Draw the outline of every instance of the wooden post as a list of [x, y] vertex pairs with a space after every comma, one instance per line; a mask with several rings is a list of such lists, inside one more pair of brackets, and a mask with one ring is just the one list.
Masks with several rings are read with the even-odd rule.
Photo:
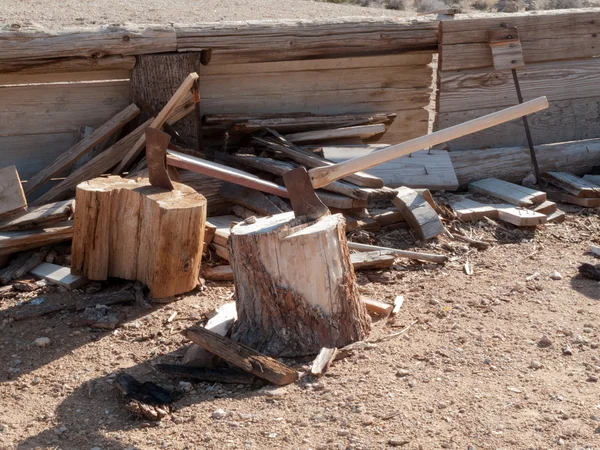
[[76, 193], [76, 203], [81, 214], [76, 214], [73, 237], [71, 270], [73, 274], [82, 275], [92, 280], [104, 280], [111, 276], [143, 282], [148, 286], [152, 297], [166, 297], [190, 291], [197, 285], [201, 260], [206, 212], [206, 199], [186, 185], [174, 183], [175, 189], [171, 191], [151, 186], [146, 178], [128, 179], [113, 176], [105, 178], [96, 178], [78, 185]]
[[266, 355], [292, 357], [317, 354], [323, 347], [342, 347], [366, 337], [370, 330], [370, 319], [360, 298], [346, 243], [344, 218], [340, 214], [325, 216], [316, 221], [302, 224], [292, 213], [284, 213], [269, 217], [261, 218], [252, 223], [243, 222], [232, 228], [229, 241], [229, 256], [233, 270], [236, 289], [238, 320], [234, 326], [232, 338]]

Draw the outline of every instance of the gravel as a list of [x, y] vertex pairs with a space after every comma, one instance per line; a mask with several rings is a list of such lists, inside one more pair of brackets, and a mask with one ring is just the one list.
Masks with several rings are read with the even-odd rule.
[[203, 0], [199, 2], [188, 0], [169, 1], [165, 0], [132, 0], [125, 2], [118, 0], [2, 0], [0, 11], [0, 23], [23, 24], [30, 22], [52, 28], [98, 24], [149, 23], [159, 24], [284, 19], [334, 19], [340, 17], [378, 17], [382, 16], [393, 17], [402, 16], [406, 13], [379, 8], [368, 8], [351, 5], [334, 4], [309, 0]]

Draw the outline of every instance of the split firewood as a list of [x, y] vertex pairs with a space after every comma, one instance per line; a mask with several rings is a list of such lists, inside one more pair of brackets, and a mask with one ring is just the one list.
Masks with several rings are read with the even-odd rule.
[[222, 266], [210, 267], [204, 267], [202, 270], [202, 274], [204, 278], [208, 280], [219, 281], [233, 281], [233, 273], [232, 269], [230, 265], [220, 265]]
[[13, 279], [21, 278], [28, 272], [43, 263], [48, 252], [49, 248], [47, 247], [43, 247], [38, 251], [33, 253], [27, 261], [23, 265], [23, 266], [16, 270], [13, 275]]
[[365, 296], [361, 296], [361, 301], [366, 307], [368, 311], [376, 314], [382, 316], [387, 316], [391, 313], [394, 306]]
[[245, 371], [267, 380], [277, 385], [286, 385], [295, 382], [298, 378], [298, 373], [289, 367], [244, 345], [200, 327], [194, 327], [189, 329], [185, 332], [186, 336], [193, 342]]
[[198, 367], [186, 365], [164, 364], [157, 364], [155, 367], [159, 370], [169, 374], [183, 377], [205, 382], [218, 383], [247, 384], [253, 384], [257, 378], [254, 375], [237, 369], [229, 368], [216, 368]]
[[393, 308], [390, 314], [391, 318], [397, 315], [400, 310], [402, 305], [404, 301], [404, 297], [400, 295], [401, 296], [397, 296], [394, 300]]
[[440, 219], [437, 213], [425, 199], [412, 189], [404, 187], [397, 189], [398, 195], [394, 198], [393, 202], [412, 229], [421, 240], [429, 240], [445, 232], [445, 228]]
[[331, 364], [334, 360], [337, 352], [337, 348], [322, 348], [318, 355], [314, 361], [311, 367], [311, 375], [318, 377], [321, 377], [328, 369]]
[[18, 254], [12, 258], [7, 266], [0, 270], [0, 285], [4, 285], [8, 283], [15, 278], [14, 275], [20, 268], [24, 266], [32, 255], [32, 252], [23, 252]]
[[348, 248], [364, 252], [379, 251], [383, 253], [387, 253], [398, 257], [430, 262], [443, 263], [447, 261], [448, 257], [444, 255], [431, 254], [425, 253], [401, 250], [387, 247], [382, 247], [352, 242], [348, 242]]
[[46, 204], [39, 206], [30, 206], [27, 210], [1, 221], [0, 222], [0, 231], [8, 231], [21, 230], [49, 225], [53, 223], [60, 222], [70, 219], [74, 210], [74, 199]]
[[378, 251], [371, 251], [369, 252], [364, 252], [354, 253], [350, 255], [351, 262], [353, 266], [354, 270], [372, 270], [376, 269], [389, 268], [393, 266], [395, 259], [395, 255], [389, 253]]

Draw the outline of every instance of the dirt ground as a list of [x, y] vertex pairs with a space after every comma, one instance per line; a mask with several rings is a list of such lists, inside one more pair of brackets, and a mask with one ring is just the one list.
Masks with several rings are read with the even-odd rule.
[[[233, 284], [207, 282], [204, 290], [149, 310], [139, 306], [115, 306], [128, 317], [119, 329], [99, 331], [76, 325], [78, 313], [66, 312], [23, 321], [2, 320], [0, 327], [0, 449], [276, 449], [373, 449], [395, 447], [411, 449], [545, 449], [549, 448], [600, 449], [600, 302], [600, 283], [579, 277], [577, 267], [582, 262], [598, 263], [586, 250], [589, 243], [599, 239], [600, 221], [597, 211], [571, 208], [566, 222], [526, 230], [487, 221], [457, 225], [473, 238], [491, 242], [490, 249], [479, 251], [446, 237], [434, 243], [419, 246], [407, 230], [379, 233], [379, 243], [448, 254], [451, 260], [443, 266], [418, 264], [399, 259], [393, 270], [362, 272], [357, 277], [363, 293], [390, 303], [399, 294], [406, 298], [395, 324], [373, 317], [372, 341], [411, 326], [404, 334], [371, 346], [335, 363], [321, 380], [303, 376], [298, 383], [282, 388], [195, 382], [174, 405], [172, 413], [155, 426], [131, 414], [113, 382], [121, 370], [143, 381], [153, 381], [170, 388], [185, 388], [178, 379], [167, 377], [153, 367], [160, 362], [178, 362], [188, 344], [179, 331], [205, 319], [213, 308], [234, 298]], [[55, 289], [0, 300], [1, 317], [21, 308], [36, 308], [17, 304], [33, 297], [44, 297], [44, 305], [75, 302], [82, 294]], [[287, 361], [301, 372], [307, 371], [310, 360]], [[48, 347], [37, 347], [32, 343], [41, 336], [51, 339]], [[129, 286], [112, 282], [104, 284], [103, 291]], [[473, 266], [473, 275], [465, 274], [465, 262]], [[175, 310], [179, 313], [171, 324], [166, 320]], [[552, 272], [560, 272], [561, 279], [551, 279]]]

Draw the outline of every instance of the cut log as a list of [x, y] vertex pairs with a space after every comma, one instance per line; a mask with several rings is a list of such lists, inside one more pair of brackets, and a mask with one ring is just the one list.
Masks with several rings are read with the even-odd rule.
[[186, 330], [186, 335], [191, 341], [232, 364], [246, 371], [277, 385], [286, 385], [295, 382], [298, 378], [298, 373], [289, 367], [273, 359], [231, 339], [219, 335], [204, 328], [198, 327], [194, 327]]
[[0, 217], [7, 217], [25, 211], [27, 207], [27, 203], [16, 166], [12, 165], [0, 169]]
[[31, 270], [30, 273], [35, 276], [46, 280], [50, 283], [62, 286], [68, 289], [77, 289], [87, 284], [89, 281], [86, 277], [71, 274], [71, 272], [69, 268], [49, 263], [43, 262]]
[[398, 257], [430, 262], [443, 263], [447, 261], [448, 257], [444, 255], [431, 254], [425, 253], [402, 250], [391, 248], [358, 243], [354, 242], [348, 242], [348, 248], [364, 252], [369, 252], [376, 251], [393, 255]]
[[268, 355], [297, 356], [316, 354], [323, 347], [341, 347], [364, 338], [370, 330], [370, 320], [360, 299], [346, 243], [343, 217], [339, 215], [325, 216], [314, 222], [303, 224], [297, 222], [292, 213], [284, 213], [272, 217], [260, 218], [253, 224], [241, 223], [232, 228], [229, 243], [229, 255], [234, 274], [237, 299], [238, 318], [232, 334], [235, 339]]
[[69, 175], [69, 176], [33, 202], [34, 205], [41, 205], [53, 201], [60, 200], [70, 195], [71, 193], [79, 183], [92, 179], [110, 171], [121, 159], [123, 154], [144, 134], [146, 129], [151, 124], [152, 118], [147, 121], [129, 134]]
[[438, 215], [425, 199], [416, 192], [409, 188], [403, 187], [397, 189], [398, 194], [392, 202], [396, 206], [411, 228], [421, 240], [429, 240], [445, 232], [445, 228], [442, 223]]
[[360, 298], [365, 305], [368, 311], [376, 314], [382, 316], [387, 316], [391, 313], [394, 306], [390, 304], [386, 303], [364, 296]]
[[298, 143], [310, 142], [335, 139], [353, 137], [358, 137], [363, 140], [381, 134], [385, 133], [386, 129], [385, 125], [381, 124], [373, 124], [371, 125], [367, 125], [348, 127], [337, 128], [335, 129], [310, 131], [295, 133], [286, 135], [285, 137], [289, 142]]
[[25, 191], [28, 196], [51, 178], [70, 166], [76, 161], [83, 156], [95, 146], [123, 127], [140, 113], [140, 109], [134, 104], [133, 103], [99, 127], [87, 137], [77, 143], [70, 149], [60, 155], [54, 162], [30, 179], [25, 186]]
[[205, 279], [215, 281], [233, 281], [233, 271], [230, 265], [220, 265], [222, 266], [210, 267], [206, 267], [202, 270], [202, 274]]
[[542, 175], [542, 178], [551, 184], [561, 189], [574, 196], [584, 198], [600, 198], [600, 186], [583, 179], [570, 173], [564, 172], [548, 172]]
[[[229, 302], [217, 308], [214, 316], [209, 319], [204, 328], [221, 336], [227, 336], [234, 322], [237, 318], [237, 314], [235, 302]], [[218, 359], [215, 355], [209, 352], [196, 344], [192, 344], [188, 349], [182, 361], [182, 363], [188, 366], [199, 367], [214, 367]]]
[[206, 199], [188, 186], [176, 183], [173, 192], [151, 186], [147, 179], [125, 179], [114, 177], [98, 178], [78, 184], [76, 198], [78, 208], [87, 214], [76, 214], [72, 253], [72, 273], [84, 276], [91, 280], [104, 280], [111, 276], [140, 281], [148, 286], [152, 297], [167, 297], [190, 291], [197, 285], [202, 253], [204, 228], [206, 217]]
[[12, 231], [0, 232], [0, 255], [9, 254], [40, 247], [46, 245], [54, 244], [71, 240], [73, 233], [73, 221], [67, 221], [56, 224], [51, 227], [21, 231]]
[[369, 252], [351, 253], [351, 260], [354, 270], [369, 270], [387, 268], [392, 267], [395, 260], [395, 255], [388, 253], [383, 253], [379, 251], [373, 251]]
[[318, 355], [313, 362], [311, 366], [311, 375], [318, 377], [322, 376], [327, 370], [332, 362], [334, 361], [337, 350], [336, 348], [322, 348]]
[[67, 220], [72, 216], [74, 209], [74, 202], [72, 199], [34, 207], [30, 207], [24, 212], [1, 221], [0, 222], [0, 231], [7, 231], [28, 229], [40, 226], [47, 226], [50, 224]]
[[[151, 128], [161, 128], [164, 124], [174, 112], [175, 108], [184, 102], [184, 98], [192, 87], [194, 83], [199, 77], [197, 73], [190, 73], [150, 125]], [[143, 134], [135, 143], [123, 158], [121, 162], [114, 171], [114, 173], [119, 173], [128, 168], [134, 161], [144, 147], [145, 145], [145, 134]]]
[[546, 198], [545, 192], [538, 191], [522, 186], [493, 178], [487, 178], [469, 184], [469, 192], [480, 193], [501, 199], [511, 204], [519, 206], [531, 206], [534, 204], [545, 202]]

